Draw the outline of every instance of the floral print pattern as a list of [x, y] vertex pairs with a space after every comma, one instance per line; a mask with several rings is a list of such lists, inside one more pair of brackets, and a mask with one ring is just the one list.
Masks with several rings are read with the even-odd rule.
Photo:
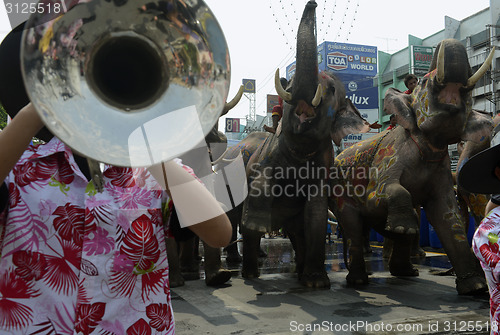
[[[500, 207], [496, 207], [484, 218], [475, 233], [473, 238], [472, 247], [475, 254], [479, 260], [484, 271], [488, 283], [490, 298], [490, 324], [499, 326], [500, 322], [500, 263], [499, 243], [500, 229]], [[491, 335], [499, 335], [498, 327], [491, 327]]]
[[105, 166], [103, 174], [105, 183], [103, 193], [97, 193], [78, 168], [70, 149], [54, 137], [49, 143], [28, 148], [5, 181], [9, 191], [7, 214], [0, 217], [0, 333], [23, 334], [174, 334], [174, 319], [171, 306], [165, 238], [166, 229], [163, 224], [162, 205], [164, 194], [148, 170]]

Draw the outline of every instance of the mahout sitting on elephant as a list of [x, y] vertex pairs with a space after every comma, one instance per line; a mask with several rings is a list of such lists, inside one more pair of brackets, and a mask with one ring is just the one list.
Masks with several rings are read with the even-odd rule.
[[246, 167], [248, 182], [248, 195], [242, 207], [228, 213], [229, 218], [236, 212], [236, 217], [242, 216], [243, 254], [242, 274], [244, 278], [254, 278], [259, 276], [258, 252], [262, 234], [283, 227], [293, 246], [296, 256], [298, 279], [304, 286], [319, 288], [330, 288], [330, 282], [325, 270], [325, 242], [328, 208], [327, 203], [328, 171], [332, 164], [332, 139], [338, 144], [346, 134], [368, 131], [370, 125], [361, 116], [350, 100], [346, 99], [344, 84], [331, 73], [318, 71], [317, 52], [315, 29], [315, 9], [317, 5], [315, 1], [309, 1], [306, 6], [298, 29], [296, 71], [286, 90], [281, 87], [278, 70], [275, 77], [275, 88], [284, 101], [283, 116], [275, 134], [268, 133], [250, 158]]
[[394, 248], [389, 261], [390, 273], [399, 276], [417, 276], [419, 271], [410, 262], [411, 239], [419, 232], [419, 224], [415, 210], [415, 205], [422, 205], [444, 248], [457, 275], [456, 287], [459, 294], [471, 294], [486, 290], [486, 283], [478, 262], [470, 250], [454, 193], [448, 150], [448, 145], [463, 140], [481, 143], [489, 140], [492, 127], [491, 119], [472, 110], [472, 90], [479, 79], [490, 66], [493, 52], [476, 73], [472, 74], [465, 47], [457, 40], [450, 39], [441, 41], [434, 55], [432, 71], [425, 76], [410, 96], [393, 88], [387, 90], [383, 107], [387, 113], [396, 115], [399, 126], [390, 131], [386, 131], [345, 150], [335, 158], [334, 169], [339, 171], [339, 178], [333, 179], [335, 191], [346, 190], [349, 185], [355, 189], [349, 197], [346, 193], [330, 197], [330, 203], [349, 244], [349, 271], [347, 278], [348, 284], [366, 284], [368, 280], [362, 249], [363, 226], [369, 224], [378, 232], [394, 240]]

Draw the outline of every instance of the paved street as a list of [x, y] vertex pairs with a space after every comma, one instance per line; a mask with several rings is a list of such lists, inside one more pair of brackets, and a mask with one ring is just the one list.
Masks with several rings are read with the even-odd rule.
[[489, 334], [489, 304], [487, 295], [477, 297], [459, 296], [455, 289], [455, 277], [434, 275], [430, 271], [451, 268], [447, 257], [437, 250], [428, 248], [427, 257], [417, 265], [421, 276], [412, 278], [397, 278], [390, 275], [381, 256], [381, 247], [374, 247], [374, 252], [367, 257], [368, 266], [373, 273], [368, 286], [355, 289], [346, 286], [345, 277], [347, 273], [343, 265], [342, 246], [340, 241], [327, 245], [327, 260], [326, 265], [332, 286], [330, 290], [311, 290], [300, 286], [294, 274], [293, 251], [287, 238], [262, 239], [262, 246], [270, 255], [262, 261], [262, 276], [255, 280], [246, 280], [242, 278], [238, 268], [234, 270], [234, 275], [228, 284], [218, 288], [207, 287], [203, 280], [188, 281], [185, 286], [172, 289], [173, 303], [177, 335], [202, 334], [378, 334]]

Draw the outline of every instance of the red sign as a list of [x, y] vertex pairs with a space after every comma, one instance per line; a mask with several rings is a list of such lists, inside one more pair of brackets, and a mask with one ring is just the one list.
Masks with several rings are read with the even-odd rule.
[[240, 119], [238, 118], [226, 118], [225, 128], [225, 132], [240, 132]]

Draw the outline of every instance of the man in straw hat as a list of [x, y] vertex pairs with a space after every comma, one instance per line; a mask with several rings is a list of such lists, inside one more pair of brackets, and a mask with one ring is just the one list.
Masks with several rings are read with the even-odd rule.
[[[490, 312], [491, 334], [499, 334], [498, 328], [500, 323], [500, 253], [499, 249], [500, 223], [500, 206], [493, 206], [489, 205], [490, 210], [482, 221], [475, 233], [473, 238], [472, 245], [473, 251], [479, 260], [484, 271], [488, 283], [490, 298]], [[500, 132], [493, 137], [491, 147], [479, 153], [466, 162], [459, 171], [458, 182], [461, 186], [470, 192], [485, 194], [496, 194], [500, 193]]]
[[[186, 167], [171, 161], [152, 169], [105, 166], [103, 173], [104, 182], [101, 193], [93, 186], [85, 158], [79, 156], [45, 128], [35, 108], [30, 102], [24, 88], [20, 66], [20, 49], [22, 30], [22, 25], [13, 30], [0, 45], [0, 101], [13, 120], [0, 134], [0, 212], [0, 289], [0, 334], [23, 334], [48, 333], [59, 334], [136, 333], [175, 334], [168, 278], [169, 273], [165, 243], [167, 217], [162, 217], [162, 203], [170, 201], [170, 190], [182, 184], [183, 195], [190, 201], [175, 201], [178, 214], [190, 216], [189, 211], [196, 213], [211, 211], [212, 217], [189, 227], [212, 247], [227, 246], [231, 236], [231, 225], [222, 208], [201, 183], [197, 182]], [[162, 171], [168, 175], [168, 185], [159, 185], [158, 173], [163, 177]], [[46, 142], [40, 145], [29, 145], [34, 135]]]

